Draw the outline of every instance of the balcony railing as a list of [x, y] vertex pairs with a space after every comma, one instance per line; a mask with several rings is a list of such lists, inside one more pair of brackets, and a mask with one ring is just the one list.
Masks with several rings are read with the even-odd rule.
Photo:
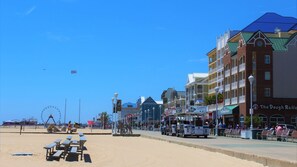
[[239, 81], [239, 88], [244, 87], [245, 87], [245, 79], [243, 79]]
[[209, 89], [208, 93], [210, 94], [215, 93], [215, 89]]
[[[216, 111], [216, 104], [210, 104], [212, 105], [208, 105], [208, 109], [211, 113], [211, 111]], [[218, 103], [218, 110], [221, 110], [223, 108], [224, 104], [222, 103]]]
[[213, 83], [217, 81], [217, 78], [212, 78], [214, 79], [209, 80], [208, 84], [209, 82], [209, 84]]
[[237, 73], [238, 71], [238, 67], [236, 66], [237, 67], [233, 67], [231, 73], [232, 75]]
[[239, 65], [239, 72], [246, 70], [245, 69], [245, 63], [243, 63]]
[[223, 75], [219, 75], [221, 76], [218, 76], [218, 80], [222, 80], [223, 79]]
[[209, 73], [213, 73], [217, 71], [217, 68], [210, 68], [209, 71]]
[[229, 77], [230, 75], [230, 70], [226, 70], [225, 73], [225, 77]]
[[233, 97], [231, 100], [231, 104], [234, 105], [232, 104], [237, 104], [237, 100], [238, 98], [237, 97]]
[[223, 100], [225, 101], [225, 105], [230, 105], [230, 98]]
[[225, 87], [224, 91], [230, 91], [230, 84], [226, 84], [228, 85], [225, 85]]
[[239, 96], [239, 103], [245, 103], [245, 95], [241, 96]]
[[231, 88], [231, 90], [237, 89], [237, 82], [233, 82]]

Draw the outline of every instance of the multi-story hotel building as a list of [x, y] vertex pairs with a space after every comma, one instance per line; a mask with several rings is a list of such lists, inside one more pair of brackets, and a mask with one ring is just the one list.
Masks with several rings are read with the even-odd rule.
[[208, 93], [208, 73], [195, 73], [191, 74], [188, 74], [188, 78], [186, 86], [186, 101], [187, 107], [196, 105], [199, 106], [204, 105], [204, 100]]
[[246, 117], [250, 115], [249, 111], [250, 107], [250, 90], [251, 86], [248, 77], [253, 74], [255, 80], [252, 86], [252, 103], [253, 113], [262, 119], [262, 126], [265, 124], [270, 125], [274, 125], [278, 123], [282, 123], [297, 124], [297, 76], [296, 74], [297, 68], [296, 64], [297, 60], [297, 18], [285, 17], [272, 13], [267, 13], [249, 25], [236, 35], [230, 38], [225, 48], [225, 54], [223, 59], [224, 67], [224, 107], [220, 113], [223, 117], [225, 123], [234, 125], [238, 123]]
[[[227, 31], [226, 33], [217, 38], [216, 43], [216, 48], [213, 49], [209, 52], [207, 54], [209, 61], [209, 66], [208, 64], [209, 69], [208, 84], [208, 96], [214, 96], [216, 95], [215, 88], [218, 87], [221, 91], [224, 90], [223, 82], [224, 80], [224, 68], [223, 59], [225, 51], [225, 48], [229, 39], [233, 36], [237, 34], [239, 31]], [[208, 106], [208, 110], [210, 113], [217, 112], [216, 111], [216, 105], [214, 104], [209, 104]], [[224, 105], [224, 103], [219, 103], [218, 106], [218, 110], [222, 109]], [[210, 114], [210, 116], [211, 118], [212, 116], [214, 120], [216, 115], [215, 113], [214, 115]]]

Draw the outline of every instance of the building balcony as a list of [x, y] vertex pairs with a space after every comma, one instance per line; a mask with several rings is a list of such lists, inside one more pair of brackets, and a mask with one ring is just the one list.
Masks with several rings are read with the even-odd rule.
[[237, 82], [233, 82], [231, 86], [231, 90], [237, 89], [237, 85], [238, 83]]
[[224, 66], [223, 65], [219, 65], [217, 68], [218, 71], [222, 71]]
[[218, 81], [219, 81], [223, 80], [223, 75], [219, 75], [221, 76], [218, 76]]
[[207, 83], [211, 84], [217, 82], [217, 78], [214, 78], [208, 81], [210, 82]]
[[245, 87], [245, 79], [243, 79], [239, 81], [239, 88]]
[[226, 70], [225, 73], [225, 77], [229, 77], [230, 75], [230, 70]]
[[217, 68], [210, 68], [209, 70], [209, 74], [213, 73], [217, 71]]
[[[216, 111], [216, 104], [210, 104], [212, 105], [208, 105], [208, 111], [211, 112]], [[223, 108], [224, 104], [225, 103], [218, 103], [218, 110], [221, 110]]]
[[239, 65], [239, 72], [246, 70], [245, 69], [245, 63], [243, 63]]
[[228, 85], [225, 85], [225, 89], [224, 90], [225, 92], [230, 91], [230, 84], [226, 84]]
[[233, 97], [231, 100], [231, 104], [233, 105], [238, 103], [237, 100], [239, 99], [237, 97]]
[[224, 100], [225, 104], [226, 105], [230, 105], [230, 98]]
[[237, 73], [238, 71], [238, 67], [236, 66], [237, 67], [233, 67], [231, 73], [231, 75], [233, 75]]
[[215, 89], [209, 89], [208, 94], [212, 94], [215, 93]]
[[241, 96], [239, 96], [239, 103], [245, 103], [245, 95]]

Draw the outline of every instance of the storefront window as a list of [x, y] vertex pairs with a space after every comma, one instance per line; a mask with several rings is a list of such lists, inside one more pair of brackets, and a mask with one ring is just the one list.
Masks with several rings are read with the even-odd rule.
[[270, 123], [276, 124], [281, 123], [285, 123], [285, 120], [283, 116], [281, 115], [274, 115], [270, 117]]

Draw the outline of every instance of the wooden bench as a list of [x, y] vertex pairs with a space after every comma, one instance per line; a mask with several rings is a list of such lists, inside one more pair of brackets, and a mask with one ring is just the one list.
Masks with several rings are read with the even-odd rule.
[[273, 139], [275, 130], [269, 130], [269, 131], [266, 136], [267, 141], [269, 138]]
[[225, 131], [224, 132], [226, 137], [232, 136], [231, 135], [232, 129], [225, 129]]
[[257, 139], [263, 139], [261, 140], [266, 139], [267, 139], [268, 134], [271, 133], [271, 130], [264, 130], [266, 129], [262, 130], [262, 132], [258, 132], [257, 135], [256, 133]]
[[281, 141], [287, 141], [289, 136], [290, 130], [291, 129], [286, 129], [282, 131], [281, 137]]
[[70, 153], [75, 154], [77, 153], [78, 149], [78, 147], [74, 146], [75, 147], [71, 147]]
[[290, 137], [292, 142], [294, 142], [295, 138], [297, 141], [297, 130], [293, 130], [293, 131]]
[[81, 136], [79, 142], [79, 146], [77, 151], [81, 153], [81, 161], [82, 159], [84, 147], [84, 145], [87, 140], [85, 136]]
[[56, 158], [60, 158], [63, 153], [63, 150], [59, 150], [55, 152], [52, 156]]
[[56, 143], [54, 142], [50, 144], [49, 144], [44, 147], [45, 150], [46, 148], [46, 158], [47, 160], [49, 156], [50, 157], [54, 150], [54, 148], [56, 145]]

